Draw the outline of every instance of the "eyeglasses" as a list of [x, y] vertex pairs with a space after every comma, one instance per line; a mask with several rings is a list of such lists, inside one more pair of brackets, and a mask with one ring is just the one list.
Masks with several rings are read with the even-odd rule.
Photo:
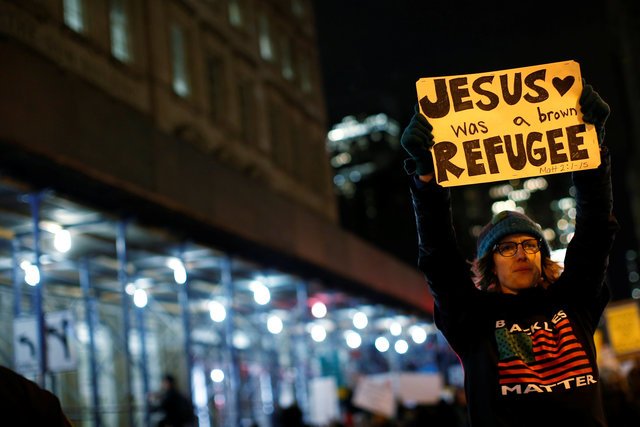
[[516, 255], [518, 250], [518, 246], [521, 245], [525, 253], [530, 254], [534, 254], [540, 251], [541, 240], [536, 239], [529, 239], [523, 241], [519, 243], [510, 241], [498, 243], [494, 246], [493, 250], [498, 252], [501, 255], [505, 257], [512, 257]]

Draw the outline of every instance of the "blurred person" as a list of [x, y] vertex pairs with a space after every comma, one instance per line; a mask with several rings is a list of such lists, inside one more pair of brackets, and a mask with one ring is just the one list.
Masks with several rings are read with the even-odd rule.
[[453, 401], [452, 405], [453, 407], [456, 419], [456, 426], [461, 427], [469, 427], [469, 422], [467, 416], [467, 403], [466, 398], [465, 389], [461, 387], [455, 387], [453, 394]]
[[602, 383], [604, 411], [609, 427], [636, 427], [640, 424], [638, 419], [634, 416], [631, 398], [627, 381], [619, 368], [606, 366], [600, 368], [600, 375]]
[[640, 355], [634, 358], [631, 362], [631, 366], [626, 376], [630, 399], [631, 412], [632, 412], [631, 416], [635, 423], [635, 425], [640, 425]]
[[[71, 423], [63, 411], [59, 400], [57, 396], [16, 372], [4, 366], [0, 366], [0, 407], [3, 420], [0, 424], [15, 427], [34, 427], [38, 426], [57, 427], [72, 427]], [[8, 420], [10, 424], [5, 424]]]
[[599, 168], [572, 172], [577, 211], [575, 233], [567, 249], [563, 268], [550, 258], [550, 249], [538, 224], [526, 215], [511, 210], [499, 213], [482, 229], [477, 241], [477, 256], [470, 266], [459, 251], [453, 224], [449, 189], [439, 186], [434, 179], [434, 167], [430, 150], [434, 143], [431, 125], [418, 109], [403, 133], [400, 143], [410, 156], [405, 162], [405, 170], [411, 175], [410, 186], [418, 233], [418, 265], [425, 276], [434, 299], [434, 315], [436, 324], [460, 359], [464, 369], [468, 414], [471, 426], [607, 427], [602, 400], [602, 386], [596, 361], [596, 351], [593, 336], [610, 295], [605, 280], [609, 253], [619, 226], [613, 214], [610, 156], [604, 142], [605, 124], [610, 112], [609, 106], [590, 85], [584, 84], [579, 103], [584, 122], [595, 124], [601, 156]]
[[281, 427], [306, 427], [306, 424], [304, 422], [303, 413], [298, 404], [294, 403], [294, 404], [282, 409], [281, 410], [278, 417], [279, 425]]
[[150, 396], [150, 410], [153, 412], [158, 412], [162, 413], [162, 417], [156, 427], [190, 427], [195, 425], [196, 418], [192, 402], [178, 389], [174, 375], [169, 374], [165, 374], [162, 380], [162, 388], [160, 392], [154, 393]]

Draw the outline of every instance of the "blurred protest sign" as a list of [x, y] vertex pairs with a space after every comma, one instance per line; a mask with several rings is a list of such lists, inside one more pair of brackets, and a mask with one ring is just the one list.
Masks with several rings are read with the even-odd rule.
[[357, 407], [392, 419], [396, 412], [396, 407], [398, 403], [406, 406], [419, 404], [428, 405], [436, 404], [441, 398], [444, 388], [444, 382], [441, 375], [437, 373], [401, 372], [397, 373], [363, 376], [359, 378], [352, 399], [352, 404]]
[[638, 304], [634, 299], [626, 302], [611, 303], [605, 310], [605, 318], [609, 341], [611, 346], [617, 355], [624, 355], [634, 353], [640, 353], [640, 311]]

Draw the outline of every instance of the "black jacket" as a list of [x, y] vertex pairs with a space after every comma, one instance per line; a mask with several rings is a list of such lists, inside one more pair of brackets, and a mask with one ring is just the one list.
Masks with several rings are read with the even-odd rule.
[[413, 181], [411, 189], [419, 237], [419, 266], [426, 277], [435, 302], [434, 312], [436, 324], [460, 359], [464, 370], [469, 415], [472, 427], [533, 426], [606, 426], [601, 399], [601, 390], [593, 336], [609, 297], [608, 289], [604, 284], [609, 252], [619, 225], [612, 214], [612, 199], [609, 154], [604, 150], [600, 168], [573, 173], [577, 207], [575, 234], [567, 249], [563, 272], [559, 279], [547, 289], [533, 288], [517, 295], [511, 295], [478, 290], [472, 283], [469, 265], [458, 249], [452, 220], [449, 191], [432, 182], [426, 184]]
[[[0, 406], [3, 420], [10, 420], [10, 425], [14, 427], [30, 427], [39, 426], [62, 427], [71, 427], [71, 424], [61, 408], [60, 402], [57, 396], [17, 373], [0, 365]], [[3, 421], [0, 425], [5, 425]]]

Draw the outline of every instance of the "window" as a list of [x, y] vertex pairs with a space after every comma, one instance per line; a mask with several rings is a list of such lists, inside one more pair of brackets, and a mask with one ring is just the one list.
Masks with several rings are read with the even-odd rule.
[[229, 21], [233, 26], [238, 28], [242, 27], [244, 23], [243, 10], [241, 2], [243, 0], [228, 0], [228, 7]]
[[270, 24], [268, 16], [264, 13], [261, 13], [259, 19], [259, 45], [261, 57], [265, 60], [270, 61], [274, 58], [273, 46], [271, 37]]
[[224, 64], [221, 58], [213, 56], [209, 56], [206, 60], [206, 68], [208, 83], [208, 95], [210, 107], [210, 117], [212, 121], [217, 122], [221, 121], [225, 110], [226, 97], [225, 96], [225, 86], [224, 82], [225, 70]]
[[248, 144], [256, 143], [255, 138], [255, 126], [256, 126], [254, 114], [255, 97], [253, 84], [249, 81], [245, 80], [238, 85], [239, 106], [241, 134], [243, 140]]
[[314, 167], [308, 163], [310, 163], [311, 155], [307, 142], [301, 128], [301, 126], [298, 120], [292, 120], [289, 127], [290, 131], [290, 139], [292, 154], [295, 161], [292, 162], [292, 174], [302, 182], [307, 181], [309, 172]]
[[305, 5], [302, 0], [292, 0], [291, 5], [291, 9], [294, 15], [298, 18], [300, 18], [304, 16], [306, 11], [305, 10]]
[[110, 20], [111, 42], [111, 52], [114, 57], [123, 62], [130, 62], [132, 58], [130, 29], [130, 25], [127, 5], [128, 1], [126, 0], [111, 0], [110, 5]]
[[85, 31], [85, 10], [83, 0], [64, 0], [63, 4], [64, 16], [64, 23], [70, 28], [76, 32], [81, 33]]
[[291, 150], [289, 137], [292, 135], [289, 132], [289, 123], [286, 119], [284, 112], [280, 105], [274, 102], [270, 105], [269, 114], [270, 137], [271, 147], [274, 163], [287, 173], [291, 173]]
[[310, 70], [310, 66], [309, 59], [303, 55], [300, 59], [299, 67], [300, 75], [300, 87], [303, 93], [311, 93], [312, 89]]
[[183, 28], [177, 24], [171, 24], [170, 36], [172, 60], [173, 81], [172, 82], [173, 89], [175, 93], [182, 97], [188, 97], [191, 91], [188, 66], [187, 46], [185, 32]]
[[295, 76], [293, 66], [291, 46], [290, 40], [286, 37], [281, 37], [281, 69], [282, 75], [285, 79], [289, 80], [293, 80]]

